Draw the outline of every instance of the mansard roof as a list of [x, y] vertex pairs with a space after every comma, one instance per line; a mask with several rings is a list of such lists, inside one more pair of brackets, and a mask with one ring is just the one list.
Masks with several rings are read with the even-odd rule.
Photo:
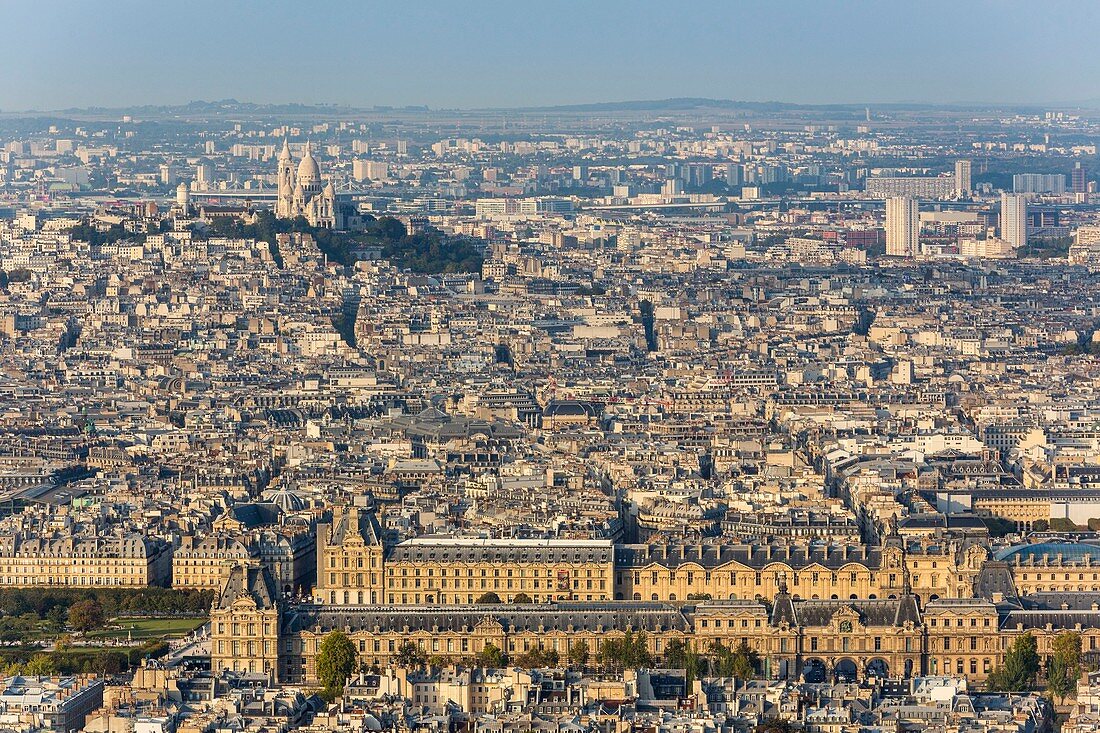
[[1035, 629], [1044, 629], [1049, 626], [1054, 630], [1074, 630], [1078, 628], [1092, 628], [1100, 626], [1100, 611], [1086, 610], [1076, 610], [1046, 609], [1028, 610], [1013, 609], [1005, 611], [1001, 618], [1000, 625], [1002, 629], [1014, 629], [1021, 627], [1026, 630]]
[[1019, 600], [1009, 563], [1005, 561], [989, 560], [984, 563], [975, 579], [973, 592], [976, 597], [992, 600], [995, 594], [999, 594], [1007, 600], [1018, 604]]
[[672, 568], [691, 563], [710, 569], [733, 563], [759, 569], [773, 563], [783, 563], [796, 568], [817, 564], [830, 569], [838, 569], [850, 563], [858, 563], [872, 569], [880, 567], [882, 559], [881, 548], [856, 545], [793, 545], [774, 544], [632, 545], [620, 545], [616, 552], [616, 565], [621, 568], [642, 568], [653, 563]]
[[330, 531], [330, 544], [343, 545], [353, 532], [361, 536], [366, 544], [381, 544], [383, 532], [374, 513], [353, 508], [349, 510], [340, 510], [335, 513]]
[[286, 622], [288, 632], [309, 631], [319, 634], [334, 630], [397, 632], [442, 631], [469, 633], [484, 623], [496, 624], [508, 632], [534, 631], [539, 632], [597, 632], [629, 629], [654, 633], [675, 630], [688, 632], [690, 625], [682, 610], [670, 605], [646, 603], [621, 603], [554, 603], [550, 604], [407, 607], [381, 606], [299, 606]]
[[243, 598], [249, 598], [254, 601], [258, 609], [263, 610], [274, 608], [276, 596], [274, 583], [267, 568], [261, 566], [239, 565], [232, 568], [223, 588], [218, 601], [218, 608], [223, 609], [231, 608], [235, 602]]
[[[860, 621], [864, 626], [875, 627], [902, 627], [907, 621], [917, 626], [922, 622], [915, 596], [907, 595], [896, 599], [804, 600], [791, 600], [784, 604], [784, 609], [781, 613], [778, 597], [773, 615], [773, 624], [780, 620], [785, 620], [797, 626], [810, 626], [819, 627], [828, 626], [836, 613], [846, 610], [850, 610], [857, 614]], [[793, 622], [787, 617], [793, 613]]]

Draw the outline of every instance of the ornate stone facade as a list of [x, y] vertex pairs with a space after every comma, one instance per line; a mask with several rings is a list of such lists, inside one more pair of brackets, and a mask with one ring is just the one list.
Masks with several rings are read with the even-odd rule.
[[685, 601], [772, 598], [786, 581], [793, 597], [810, 600], [887, 599], [902, 594], [907, 576], [914, 593], [923, 603], [940, 598], [969, 598], [989, 554], [981, 544], [907, 542], [895, 536], [882, 547], [851, 544], [816, 545], [779, 543], [672, 545], [614, 545], [608, 540], [501, 540], [420, 538], [390, 545], [384, 541], [383, 531], [371, 513], [358, 509], [338, 509], [331, 525], [319, 526], [317, 601], [330, 604], [459, 605], [476, 603], [483, 594], [493, 592], [506, 603], [524, 595], [532, 601]]
[[335, 189], [331, 181], [326, 184], [322, 181], [319, 164], [313, 156], [311, 146], [307, 143], [305, 153], [295, 170], [288, 143], [285, 139], [278, 161], [278, 196], [276, 206], [276, 216], [290, 220], [302, 215], [312, 226], [336, 229], [345, 229], [345, 218], [337, 200]]
[[15, 587], [146, 587], [152, 585], [167, 585], [170, 579], [172, 555], [171, 549], [164, 541], [131, 534], [123, 537], [75, 536], [40, 538], [16, 534], [0, 538], [0, 586]]
[[768, 606], [756, 600], [722, 600], [680, 605], [663, 602], [555, 602], [523, 605], [403, 606], [378, 605], [334, 606], [316, 604], [284, 605], [271, 592], [271, 580], [266, 571], [242, 566], [234, 569], [212, 614], [214, 668], [266, 672], [274, 669], [282, 682], [316, 682], [316, 656], [322, 637], [335, 629], [349, 634], [364, 666], [391, 663], [403, 643], [415, 643], [428, 656], [452, 660], [470, 659], [490, 643], [513, 657], [535, 648], [554, 649], [564, 659], [572, 647], [583, 642], [594, 657], [601, 641], [630, 632], [643, 632], [650, 652], [658, 661], [673, 640], [685, 641], [704, 654], [716, 641], [732, 648], [744, 642], [757, 651], [761, 662], [757, 673], [771, 679], [802, 677], [811, 680], [926, 674], [962, 674], [978, 683], [1000, 664], [1014, 639], [1025, 632], [1037, 636], [1040, 654], [1049, 654], [1054, 638], [1065, 629], [1082, 633], [1084, 651], [1094, 653], [1100, 640], [1100, 610], [1062, 606], [1065, 596], [1030, 602], [1027, 607], [981, 599], [937, 599], [923, 605], [912, 592], [885, 599], [798, 600], [782, 585]]

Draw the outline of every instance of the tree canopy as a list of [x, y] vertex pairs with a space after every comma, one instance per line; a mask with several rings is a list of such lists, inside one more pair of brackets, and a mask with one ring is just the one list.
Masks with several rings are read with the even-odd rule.
[[587, 665], [590, 655], [589, 645], [586, 641], [581, 640], [570, 645], [568, 653], [568, 661], [574, 666], [582, 668]]
[[1066, 632], [1058, 635], [1053, 642], [1053, 655], [1048, 659], [1046, 675], [1048, 691], [1062, 702], [1066, 696], [1076, 691], [1077, 684], [1081, 671], [1082, 644], [1080, 634], [1073, 632]]
[[317, 675], [322, 684], [325, 697], [331, 699], [341, 694], [347, 679], [355, 670], [357, 659], [357, 654], [354, 644], [346, 634], [340, 631], [331, 631], [322, 639], [317, 656]]
[[652, 662], [652, 657], [648, 649], [646, 632], [627, 631], [622, 637], [613, 637], [605, 639], [601, 642], [598, 653], [598, 661], [602, 664], [613, 668], [620, 669], [648, 667]]
[[559, 653], [555, 650], [538, 647], [524, 652], [515, 658], [515, 664], [526, 669], [533, 669], [558, 666], [559, 658]]
[[673, 639], [666, 646], [664, 656], [665, 664], [672, 668], [685, 670], [686, 680], [689, 685], [698, 677], [704, 675], [707, 667], [706, 660], [701, 657], [690, 644], [678, 639]]
[[734, 649], [728, 648], [719, 641], [715, 641], [712, 646], [710, 652], [712, 660], [712, 674], [721, 677], [734, 677], [744, 679], [752, 678], [756, 672], [756, 668], [759, 662], [759, 656], [756, 651], [743, 641]]
[[58, 608], [66, 611], [79, 601], [93, 600], [101, 606], [105, 617], [155, 613], [205, 614], [209, 612], [214, 595], [212, 591], [184, 590], [155, 587], [140, 588], [0, 588], [0, 608], [8, 615], [19, 615], [32, 612], [42, 619]]
[[424, 653], [418, 645], [412, 642], [406, 641], [398, 647], [393, 660], [399, 665], [406, 667], [420, 667], [424, 665], [426, 661]]
[[1037, 640], [1028, 632], [1015, 640], [1005, 657], [1004, 664], [993, 671], [988, 678], [989, 689], [993, 691], [1021, 691], [1030, 689], [1040, 666], [1040, 659], [1037, 652]]
[[86, 599], [72, 604], [69, 609], [68, 620], [73, 629], [80, 632], [87, 632], [102, 628], [104, 621], [104, 614], [102, 606], [96, 600]]
[[37, 654], [26, 663], [23, 668], [22, 673], [31, 676], [47, 676], [57, 674], [59, 670], [52, 657], [47, 654]]
[[489, 642], [476, 656], [476, 661], [480, 666], [488, 668], [497, 668], [502, 667], [506, 664], [507, 660], [506, 656], [502, 650]]

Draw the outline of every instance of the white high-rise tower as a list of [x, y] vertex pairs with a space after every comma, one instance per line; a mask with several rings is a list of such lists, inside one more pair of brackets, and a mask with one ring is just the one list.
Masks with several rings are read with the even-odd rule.
[[917, 200], [909, 197], [891, 197], [886, 200], [886, 254], [890, 256], [907, 257], [913, 257], [918, 253], [919, 241], [919, 208]]
[[956, 183], [955, 192], [957, 197], [965, 197], [970, 195], [972, 183], [972, 165], [970, 160], [957, 160], [955, 166], [955, 173]]
[[1024, 195], [1004, 193], [1001, 198], [1001, 209], [1000, 216], [1001, 238], [1018, 250], [1027, 246], [1027, 199]]

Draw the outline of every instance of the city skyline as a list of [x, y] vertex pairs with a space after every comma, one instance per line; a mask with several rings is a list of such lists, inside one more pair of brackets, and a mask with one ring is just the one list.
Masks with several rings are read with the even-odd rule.
[[1100, 84], [1100, 57], [1090, 52], [1100, 7], [1010, 2], [547, 3], [327, 2], [13, 2], [2, 5], [0, 103], [0, 733], [282, 731], [293, 733], [1100, 733]]
[[1042, 104], [1094, 106], [1099, 102], [1100, 57], [1090, 51], [1088, 32], [1100, 21], [1100, 8], [1059, 3], [1034, 6], [1022, 3], [929, 3], [918, 13], [903, 5], [848, 2], [757, 6], [704, 3], [685, 14], [664, 3], [569, 3], [523, 8], [485, 0], [456, 10], [433, 4], [403, 7], [387, 2], [367, 7], [337, 0], [318, 10], [280, 3], [149, 5], [127, 2], [103, 4], [62, 2], [8, 4], [0, 12], [7, 27], [34, 30], [13, 36], [0, 52], [0, 64], [21, 70], [0, 93], [0, 110], [11, 111], [185, 103], [192, 100], [234, 98], [268, 104], [299, 102], [353, 106], [424, 106], [453, 109], [519, 108], [688, 97], [809, 104]]

